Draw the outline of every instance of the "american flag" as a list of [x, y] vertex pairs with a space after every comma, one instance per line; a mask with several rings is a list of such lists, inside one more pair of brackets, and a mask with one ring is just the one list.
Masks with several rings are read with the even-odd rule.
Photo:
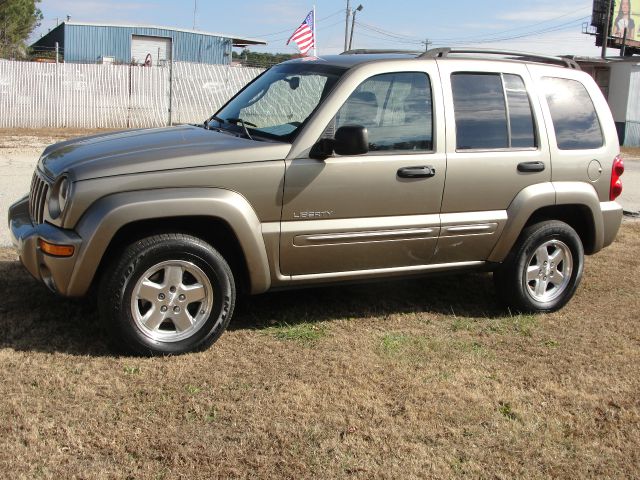
[[292, 41], [296, 44], [301, 54], [306, 55], [310, 49], [314, 47], [315, 42], [314, 25], [314, 13], [312, 9], [303, 22], [294, 32], [287, 42], [287, 46]]

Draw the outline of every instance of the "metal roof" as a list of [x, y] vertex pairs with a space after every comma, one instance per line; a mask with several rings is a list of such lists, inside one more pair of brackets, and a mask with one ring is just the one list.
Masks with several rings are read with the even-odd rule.
[[62, 22], [61, 25], [65, 24], [77, 26], [107, 27], [116, 28], [151, 28], [161, 30], [165, 30], [216, 37], [230, 38], [235, 46], [254, 45], [267, 45], [266, 41], [261, 39], [245, 37], [230, 34], [200, 31], [196, 30], [184, 29], [167, 26], [163, 26], [131, 23], [121, 24], [110, 23], [92, 22], [66, 21], [68, 22]]

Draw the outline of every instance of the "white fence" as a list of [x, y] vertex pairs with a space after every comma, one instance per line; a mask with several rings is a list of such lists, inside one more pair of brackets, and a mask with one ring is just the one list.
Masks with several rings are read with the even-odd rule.
[[262, 69], [216, 65], [177, 63], [163, 67], [143, 67], [120, 65], [51, 64], [7, 61], [0, 61], [0, 127], [45, 128], [138, 128], [164, 126], [169, 124], [201, 122], [213, 113], [235, 93], [261, 72]]

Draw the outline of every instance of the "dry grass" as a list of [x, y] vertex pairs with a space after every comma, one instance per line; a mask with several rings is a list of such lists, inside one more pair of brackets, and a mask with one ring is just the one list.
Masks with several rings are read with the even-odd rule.
[[635, 156], [640, 156], [640, 147], [621, 147], [621, 151], [623, 154]]
[[547, 316], [513, 316], [495, 304], [490, 276], [478, 275], [287, 292], [246, 299], [240, 307], [232, 327], [210, 351], [176, 358], [146, 359], [113, 356], [102, 338], [92, 305], [56, 299], [23, 272], [8, 250], [0, 250], [0, 332], [0, 475], [15, 478], [456, 478], [636, 478], [640, 477], [640, 327], [638, 323], [640, 280], [640, 222], [626, 222], [615, 245], [588, 259], [584, 279], [576, 297], [563, 311]]

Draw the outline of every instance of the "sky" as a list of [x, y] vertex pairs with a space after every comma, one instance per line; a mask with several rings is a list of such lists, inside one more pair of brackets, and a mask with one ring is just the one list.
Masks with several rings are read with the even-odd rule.
[[[426, 38], [431, 42], [430, 47], [449, 46], [466, 46], [508, 49], [555, 55], [565, 54], [591, 56], [598, 56], [601, 50], [595, 46], [595, 37], [582, 33], [583, 25], [590, 22], [592, 0], [570, 0], [564, 1], [534, 0], [481, 2], [473, 0], [442, 1], [414, 0], [395, 1], [371, 0], [351, 0], [351, 9], [362, 3], [363, 9], [357, 13], [352, 48], [374, 48], [424, 50]], [[265, 47], [251, 47], [252, 51], [296, 53], [295, 47], [284, 44], [314, 5], [310, 2], [287, 0], [249, 0], [220, 2], [195, 0], [42, 0], [40, 7], [44, 16], [42, 24], [32, 35], [33, 42], [69, 15], [72, 21], [158, 25], [187, 29], [194, 28], [194, 6], [196, 7], [195, 29], [207, 32], [227, 33], [241, 37], [258, 38], [269, 42]], [[334, 54], [343, 51], [344, 41], [346, 0], [316, 0], [316, 23], [318, 54]], [[619, 51], [610, 49], [608, 55], [616, 55]]]

